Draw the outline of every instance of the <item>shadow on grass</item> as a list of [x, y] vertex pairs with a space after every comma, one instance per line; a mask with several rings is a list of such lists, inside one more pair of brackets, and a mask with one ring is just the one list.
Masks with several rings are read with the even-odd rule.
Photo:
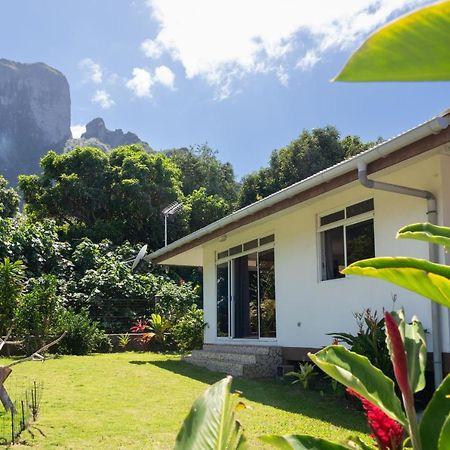
[[[233, 389], [241, 391], [244, 398], [251, 401], [289, 412], [303, 415], [330, 423], [336, 426], [347, 428], [357, 432], [367, 433], [368, 431], [363, 414], [349, 409], [345, 399], [332, 396], [328, 394], [321, 396], [319, 392], [313, 391], [303, 391], [282, 381], [271, 379], [249, 379], [233, 377]], [[179, 360], [154, 361], [142, 360], [133, 360], [129, 364], [142, 365], [149, 364], [185, 377], [191, 378], [207, 384], [212, 384], [223, 378], [224, 374], [210, 371]]]

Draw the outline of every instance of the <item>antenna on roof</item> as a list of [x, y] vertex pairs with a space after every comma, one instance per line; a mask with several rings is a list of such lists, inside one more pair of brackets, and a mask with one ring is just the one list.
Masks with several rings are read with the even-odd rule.
[[182, 208], [184, 203], [175, 201], [170, 204], [162, 210], [162, 214], [164, 215], [165, 227], [165, 235], [164, 233], [165, 239], [165, 246], [169, 245], [168, 244], [167, 239], [167, 218], [170, 216], [174, 215], [179, 212]]

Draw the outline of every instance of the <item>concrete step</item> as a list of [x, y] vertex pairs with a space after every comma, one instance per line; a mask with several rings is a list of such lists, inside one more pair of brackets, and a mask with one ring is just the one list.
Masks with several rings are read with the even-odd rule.
[[227, 361], [200, 359], [193, 358], [192, 357], [185, 357], [183, 360], [191, 364], [205, 368], [212, 371], [224, 373], [228, 375], [237, 376], [243, 376], [243, 372], [244, 364], [234, 363]]
[[242, 353], [224, 352], [219, 352], [199, 350], [193, 350], [191, 356], [196, 360], [202, 360], [227, 361], [235, 363], [244, 364], [256, 364], [257, 360], [257, 355], [253, 354]]
[[187, 362], [215, 371], [221, 372], [236, 376], [259, 377], [270, 377], [275, 376], [278, 365], [282, 363], [281, 351], [280, 347], [271, 346], [249, 345], [215, 344], [204, 344], [203, 350], [194, 350], [190, 356], [183, 358]]
[[267, 355], [270, 353], [272, 346], [250, 345], [243, 345], [221, 344], [203, 344], [203, 350], [207, 352], [212, 352], [219, 353], [217, 352], [229, 353], [248, 354]]

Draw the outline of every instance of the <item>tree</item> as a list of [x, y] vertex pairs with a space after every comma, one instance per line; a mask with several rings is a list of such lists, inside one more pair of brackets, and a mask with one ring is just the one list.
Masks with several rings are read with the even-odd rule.
[[331, 125], [326, 127], [313, 129], [312, 131], [304, 130], [297, 139], [293, 140], [288, 146], [273, 151], [270, 158], [269, 166], [244, 177], [238, 199], [238, 206], [243, 207], [304, 179], [341, 161], [357, 154], [381, 142], [383, 138], [379, 138], [374, 142], [365, 143], [357, 136], [347, 136], [342, 139], [337, 129]]
[[342, 139], [341, 144], [343, 148], [344, 154], [346, 159], [356, 155], [373, 147], [382, 143], [385, 140], [381, 137], [378, 137], [375, 141], [371, 141], [364, 143], [359, 136], [349, 135]]
[[230, 211], [230, 205], [222, 198], [217, 195], [207, 195], [206, 190], [204, 187], [198, 189], [193, 192], [186, 198], [185, 203], [189, 216], [189, 228], [190, 232], [197, 230], [227, 215]]
[[202, 187], [204, 187], [208, 195], [217, 195], [221, 197], [230, 204], [236, 201], [238, 186], [235, 180], [233, 169], [230, 163], [223, 163], [218, 160], [216, 151], [210, 148], [207, 144], [195, 147], [172, 149], [165, 152], [176, 165], [180, 168], [182, 176], [182, 189], [185, 196]]
[[0, 218], [13, 217], [17, 213], [19, 204], [19, 196], [14, 188], [8, 188], [8, 182], [4, 177], [0, 175]]
[[[19, 185], [24, 195], [27, 213], [38, 219], [52, 218], [65, 227], [64, 231], [67, 239], [78, 239], [86, 236], [97, 242], [107, 238], [118, 244], [126, 240], [133, 242], [148, 242], [152, 248], [159, 248], [163, 242], [163, 222], [160, 213], [163, 207], [182, 197], [180, 169], [165, 155], [160, 153], [148, 153], [137, 144], [115, 148], [109, 155], [98, 149], [89, 147], [77, 148], [65, 154], [57, 154], [51, 151], [41, 159], [42, 175], [23, 175], [19, 177]], [[185, 230], [184, 220], [177, 220], [177, 227], [172, 227], [173, 238], [179, 237]]]

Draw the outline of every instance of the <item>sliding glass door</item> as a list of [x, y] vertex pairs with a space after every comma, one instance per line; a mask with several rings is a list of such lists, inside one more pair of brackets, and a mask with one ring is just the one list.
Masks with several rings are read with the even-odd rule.
[[274, 248], [268, 248], [232, 258], [217, 265], [217, 336], [245, 339], [276, 338], [276, 312], [275, 289], [275, 271]]

